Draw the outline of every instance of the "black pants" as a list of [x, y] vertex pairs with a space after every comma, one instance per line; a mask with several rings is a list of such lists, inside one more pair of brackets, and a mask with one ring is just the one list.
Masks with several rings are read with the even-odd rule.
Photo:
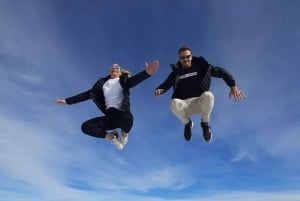
[[99, 117], [93, 118], [84, 122], [81, 127], [82, 131], [86, 134], [95, 137], [101, 138], [105, 138], [107, 131], [108, 130], [112, 130], [118, 128], [127, 133], [130, 131], [133, 125], [133, 116], [131, 112], [125, 111], [121, 111], [117, 109], [113, 108], [108, 108], [106, 116]]

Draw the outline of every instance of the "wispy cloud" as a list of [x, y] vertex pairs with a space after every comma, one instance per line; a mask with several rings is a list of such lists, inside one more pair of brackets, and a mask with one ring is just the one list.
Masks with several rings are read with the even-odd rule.
[[244, 160], [256, 161], [255, 157], [252, 155], [248, 153], [242, 152], [238, 153], [237, 155], [230, 159], [230, 161], [235, 162], [239, 161]]
[[34, 84], [38, 84], [42, 82], [42, 78], [39, 76], [28, 74], [24, 74], [20, 75], [20, 78], [29, 83]]
[[[0, 1], [0, 8], [0, 104], [0, 199], [12, 201], [24, 200], [67, 201], [95, 200], [165, 201], [173, 199], [180, 201], [280, 201], [299, 201], [298, 181], [300, 164], [296, 157], [300, 154], [298, 139], [299, 93], [295, 90], [299, 84], [296, 72], [299, 61], [291, 56], [299, 52], [294, 37], [300, 28], [292, 24], [298, 20], [298, 9], [278, 1], [267, 7], [261, 2], [249, 2], [232, 6], [228, 2], [218, 6], [211, 0], [209, 4], [199, 2], [192, 8], [177, 2], [175, 10], [162, 3], [140, 13], [128, 5], [114, 6], [115, 13], [105, 8], [112, 3], [97, 4], [89, 2], [72, 4], [32, 1], [13, 5], [15, 1]], [[169, 63], [177, 58], [175, 44], [188, 43], [195, 46], [195, 54], [203, 54], [213, 64], [227, 67], [234, 74], [241, 89], [245, 89], [247, 97], [242, 103], [236, 103], [228, 99], [229, 88], [221, 81], [213, 80], [212, 89], [215, 94], [216, 100], [211, 123], [214, 137], [212, 143], [204, 143], [199, 125], [200, 117], [194, 117], [193, 140], [187, 143], [183, 138], [183, 127], [169, 109], [170, 93], [155, 100], [153, 90], [170, 72]], [[109, 141], [84, 135], [80, 129], [81, 122], [101, 114], [91, 102], [68, 106], [54, 105], [53, 98], [73, 95], [87, 89], [100, 76], [107, 72], [104, 68], [115, 61], [116, 56], [131, 72], [138, 72], [143, 69], [143, 61], [153, 57], [161, 60], [161, 67], [158, 73], [132, 91], [131, 100], [135, 120], [128, 144], [123, 151], [116, 150]], [[188, 19], [201, 19], [187, 21], [174, 15], [183, 8], [189, 8]], [[154, 10], [157, 18], [150, 27], [140, 27], [140, 20], [151, 21]], [[123, 24], [128, 19], [134, 19], [139, 15], [139, 31], [135, 23]], [[188, 33], [183, 29], [177, 30], [178, 23], [192, 29]], [[172, 18], [164, 14], [169, 8]], [[272, 17], [279, 11], [284, 14], [276, 16]], [[289, 30], [292, 35], [279, 30]], [[283, 12], [283, 8], [288, 8], [289, 12]]]
[[257, 138], [258, 138], [258, 142], [261, 147], [265, 149], [265, 151], [274, 156], [280, 157], [281, 158], [290, 159], [298, 156], [300, 153], [298, 138], [299, 132], [300, 132], [300, 128], [298, 124], [294, 124], [287, 123], [283, 125], [275, 125], [262, 132]]

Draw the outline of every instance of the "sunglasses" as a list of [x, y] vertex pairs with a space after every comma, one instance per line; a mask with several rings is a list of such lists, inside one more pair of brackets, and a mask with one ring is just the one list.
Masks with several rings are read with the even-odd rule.
[[110, 68], [113, 70], [118, 70], [122, 68], [119, 66], [114, 66]]
[[186, 56], [182, 56], [178, 57], [181, 59], [179, 60], [190, 59], [192, 55], [184, 55]]

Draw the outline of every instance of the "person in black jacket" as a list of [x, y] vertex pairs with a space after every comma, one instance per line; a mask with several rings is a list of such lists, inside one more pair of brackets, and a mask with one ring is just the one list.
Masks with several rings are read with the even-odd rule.
[[[77, 95], [63, 99], [56, 99], [55, 102], [62, 105], [69, 104], [73, 104], [92, 99], [99, 109], [103, 112], [105, 116], [97, 117], [88, 120], [82, 124], [81, 128], [84, 133], [91, 136], [101, 138], [105, 138], [111, 141], [118, 149], [122, 150], [128, 141], [128, 135], [133, 125], [133, 116], [130, 110], [130, 98], [129, 100], [130, 93], [129, 89], [135, 86], [149, 77], [156, 72], [159, 66], [159, 61], [155, 61], [149, 65], [145, 62], [145, 70], [131, 77], [129, 72], [122, 68], [117, 64], [113, 64], [110, 70], [110, 75], [99, 79], [92, 87], [91, 89]], [[119, 139], [116, 129], [121, 128], [122, 135]], [[108, 130], [113, 130], [113, 132], [108, 132]]]
[[243, 92], [237, 88], [235, 81], [232, 75], [223, 68], [214, 66], [210, 64], [202, 57], [194, 57], [192, 54], [192, 50], [187, 46], [183, 46], [178, 50], [179, 60], [176, 64], [171, 64], [172, 71], [164, 82], [155, 89], [155, 96], [158, 96], [164, 93], [173, 86], [174, 91], [171, 98], [170, 108], [176, 117], [185, 125], [184, 130], [184, 136], [187, 141], [191, 140], [193, 123], [189, 117], [192, 115], [200, 114], [202, 116], [200, 125], [203, 131], [203, 136], [206, 142], [210, 142], [212, 135], [211, 128], [209, 125], [210, 117], [214, 104], [214, 97], [213, 93], [209, 91], [211, 79], [213, 77], [222, 78], [230, 88], [229, 98], [233, 96], [236, 101], [242, 100], [245, 96]]

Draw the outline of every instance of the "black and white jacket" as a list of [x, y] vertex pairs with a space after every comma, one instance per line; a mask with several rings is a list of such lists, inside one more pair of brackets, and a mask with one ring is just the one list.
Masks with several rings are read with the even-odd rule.
[[182, 68], [181, 64], [179, 61], [175, 64], [171, 64], [172, 71], [164, 82], [156, 88], [164, 89], [164, 93], [173, 86], [174, 92], [173, 90], [172, 98], [185, 99], [194, 97], [198, 97], [204, 92], [210, 90], [211, 77], [222, 78], [229, 87], [235, 86], [235, 81], [232, 75], [223, 68], [214, 66], [208, 63], [204, 58], [200, 56], [201, 57], [192, 57], [192, 64], [191, 68]]
[[[65, 99], [67, 104], [73, 104], [85, 101], [91, 99], [92, 99], [99, 109], [106, 115], [105, 99], [103, 91], [103, 86], [105, 82], [109, 79], [110, 79], [110, 75], [105, 77], [101, 78], [92, 86], [92, 88], [86, 91], [71, 97]], [[141, 72], [131, 77], [130, 77], [125, 73], [120, 76], [120, 78], [119, 82], [123, 89], [123, 94], [124, 96], [122, 101], [121, 110], [130, 112], [130, 93], [129, 89], [135, 86], [146, 79], [150, 77], [145, 70]]]

